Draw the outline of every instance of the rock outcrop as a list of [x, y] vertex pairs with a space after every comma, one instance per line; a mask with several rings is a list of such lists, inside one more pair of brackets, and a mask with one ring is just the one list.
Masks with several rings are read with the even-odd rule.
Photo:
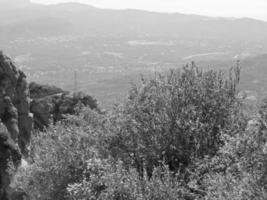
[[46, 127], [51, 123], [55, 123], [63, 119], [65, 115], [71, 114], [75, 114], [76, 109], [83, 106], [87, 106], [93, 109], [97, 109], [97, 101], [92, 97], [81, 92], [72, 94], [68, 92], [54, 86], [40, 85], [41, 84], [31, 83], [30, 85], [31, 97], [32, 99], [30, 109], [34, 116], [34, 124], [35, 128], [37, 128], [41, 130]]
[[30, 105], [29, 92], [25, 74], [21, 71], [16, 69], [14, 64], [11, 59], [6, 56], [0, 51], [0, 150], [0, 196], [0, 200], [9, 199], [7, 195], [11, 176], [7, 171], [7, 167], [11, 164], [16, 168], [20, 162], [21, 158], [21, 153], [27, 158], [28, 150], [28, 146], [30, 141], [31, 133], [33, 125], [33, 120], [30, 114]]
[[0, 51], [0, 118], [1, 120], [7, 128], [11, 137], [15, 143], [18, 143], [23, 154], [27, 154], [27, 146], [29, 143], [32, 129], [32, 125], [33, 121], [30, 112], [30, 102], [28, 85], [26, 79], [26, 75], [21, 71], [16, 69], [14, 64], [11, 59], [4, 55]]
[[[18, 191], [12, 191], [10, 184], [13, 175], [9, 173], [10, 166], [13, 166], [14, 173], [21, 162], [22, 156], [27, 158], [29, 152], [28, 147], [30, 142], [34, 121], [35, 123], [35, 127], [42, 129], [47, 126], [52, 122], [54, 123], [64, 118], [65, 114], [75, 114], [76, 109], [77, 107], [88, 106], [92, 109], [97, 109], [97, 101], [90, 96], [81, 93], [71, 94], [53, 86], [48, 86], [36, 84], [31, 84], [31, 88], [29, 89], [26, 79], [26, 75], [21, 71], [17, 69], [12, 61], [0, 51], [0, 200], [11, 200], [21, 198], [26, 195], [22, 192]], [[30, 100], [30, 89], [32, 93], [31, 95], [32, 100]], [[32, 111], [33, 115], [29, 112]]]

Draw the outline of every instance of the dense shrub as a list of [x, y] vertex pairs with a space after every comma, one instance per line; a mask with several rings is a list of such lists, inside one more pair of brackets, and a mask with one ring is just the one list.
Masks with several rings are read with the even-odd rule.
[[140, 87], [134, 85], [130, 91], [129, 96], [125, 104], [119, 108], [111, 119], [114, 127], [114, 135], [110, 140], [110, 149], [114, 156], [119, 158], [137, 168], [141, 175], [144, 168], [151, 174], [153, 168], [163, 161], [167, 162], [171, 170], [177, 170], [187, 166], [196, 158], [202, 158], [207, 155], [214, 155], [222, 144], [221, 133], [232, 126], [232, 119], [238, 105], [238, 101], [236, 98], [237, 87], [240, 71], [239, 67], [233, 68], [227, 77], [222, 71], [217, 72], [212, 70], [208, 71], [202, 71], [194, 65], [185, 67], [181, 70], [172, 70], [166, 75], [158, 75], [154, 79], [147, 81], [143, 79]]
[[88, 163], [84, 178], [82, 182], [69, 185], [68, 189], [70, 200], [82, 200], [86, 199], [95, 200], [162, 200], [195, 199], [198, 197], [193, 195], [178, 181], [176, 176], [169, 170], [167, 166], [161, 168], [157, 167], [150, 178], [146, 174], [142, 179], [134, 168], [126, 170], [122, 163], [110, 164], [107, 160], [91, 159]]
[[[239, 200], [248, 199], [263, 200], [267, 199], [267, 138], [266, 101], [264, 101], [260, 109], [259, 114], [249, 121], [245, 131], [241, 131], [234, 135], [225, 137], [225, 145], [220, 150], [217, 156], [215, 156], [212, 160], [214, 167], [209, 169], [205, 180], [207, 187], [206, 189], [207, 193], [206, 199], [214, 200], [226, 200], [230, 199]], [[225, 170], [214, 170], [216, 167]]]
[[[94, 128], [89, 126], [81, 126], [81, 116], [74, 116], [67, 118], [69, 119], [54, 126], [49, 127], [46, 131], [37, 133], [33, 136], [32, 145], [34, 155], [32, 155], [34, 163], [26, 167], [22, 167], [18, 173], [14, 182], [15, 187], [20, 188], [27, 192], [31, 197], [31, 199], [45, 200], [49, 199], [58, 200], [64, 199], [67, 191], [66, 189], [68, 184], [81, 181], [83, 176], [83, 172], [87, 165], [88, 160], [97, 154], [94, 148], [95, 142], [95, 135]], [[90, 116], [98, 115], [90, 110]], [[89, 118], [87, 118], [89, 124], [90, 123]]]
[[13, 183], [13, 187], [24, 191], [29, 194], [31, 199], [46, 200], [69, 199], [78, 200], [91, 199], [107, 200], [111, 199], [118, 200], [167, 199], [182, 199], [193, 196], [178, 180], [177, 176], [164, 165], [155, 169], [151, 177], [148, 177], [145, 173], [143, 178], [140, 177], [135, 168], [125, 168], [125, 164], [108, 157], [107, 150], [104, 150], [103, 144], [103, 140], [107, 139], [98, 130], [105, 131], [105, 126], [101, 125], [107, 120], [102, 116], [86, 108], [79, 116], [68, 116], [68, 118], [55, 126], [50, 127], [44, 132], [39, 133], [34, 136], [32, 146], [34, 154], [33, 157], [34, 163], [20, 168]]
[[29, 90], [31, 99], [32, 98], [41, 98], [47, 96], [56, 94], [61, 93], [66, 93], [66, 91], [65, 91], [60, 88], [50, 85], [43, 85], [33, 82], [32, 81], [29, 85]]
[[223, 72], [209, 71], [202, 71], [193, 65], [185, 67], [181, 70], [174, 70], [164, 75], [158, 75], [154, 79], [147, 81], [143, 79], [141, 86], [133, 86], [125, 103], [108, 112], [102, 114], [88, 108], [78, 109], [78, 115], [69, 115], [64, 120], [42, 132], [34, 134], [32, 145], [34, 163], [20, 168], [13, 182], [13, 186], [28, 193], [32, 199], [49, 200], [65, 199], [72, 200], [196, 200], [263, 200], [267, 199], [267, 100], [264, 100], [257, 115], [251, 116], [237, 98], [237, 85], [239, 81], [239, 68], [233, 68], [227, 76]]

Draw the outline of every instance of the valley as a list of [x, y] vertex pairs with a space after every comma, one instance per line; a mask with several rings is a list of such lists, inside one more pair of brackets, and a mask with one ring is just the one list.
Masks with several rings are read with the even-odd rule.
[[[74, 91], [74, 73], [77, 71], [78, 89], [95, 96], [103, 107], [109, 107], [126, 95], [131, 82], [136, 82], [141, 74], [150, 76], [157, 72], [165, 71], [171, 68], [179, 68], [193, 61], [200, 65], [203, 63], [214, 68], [229, 68], [238, 60], [244, 63], [243, 72], [249, 77], [255, 74], [264, 74], [266, 64], [264, 59], [257, 61], [259, 55], [267, 53], [267, 22], [252, 19], [216, 18], [193, 15], [186, 15], [177, 13], [171, 14], [158, 13], [134, 10], [115, 10], [101, 9], [81, 4], [70, 3], [46, 6], [32, 3], [25, 4], [21, 7], [9, 7], [0, 13], [0, 42], [1, 50], [10, 56], [27, 75], [29, 80], [43, 84], [52, 84], [69, 91]], [[265, 91], [264, 77], [251, 80], [245, 76], [242, 89], [260, 90], [261, 95]], [[8, 10], [18, 13], [16, 17], [8, 14]], [[261, 89], [257, 88], [260, 83]]]

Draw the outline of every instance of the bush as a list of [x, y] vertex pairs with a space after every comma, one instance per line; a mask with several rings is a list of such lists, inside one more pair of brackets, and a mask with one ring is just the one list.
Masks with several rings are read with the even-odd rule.
[[60, 200], [65, 199], [68, 184], [81, 181], [83, 176], [83, 172], [87, 165], [88, 160], [97, 154], [94, 148], [95, 142], [93, 128], [75, 125], [75, 123], [62, 122], [54, 126], [49, 127], [46, 131], [35, 133], [32, 142], [32, 146], [34, 154], [33, 157], [34, 163], [26, 167], [22, 167], [17, 174], [14, 183], [13, 182], [14, 187], [20, 188], [27, 192], [31, 197], [31, 199], [46, 200]]
[[219, 167], [218, 161], [223, 164], [223, 170], [216, 171], [210, 169], [209, 173], [206, 176], [207, 194], [206, 199], [219, 200], [226, 200], [230, 199], [239, 200], [248, 199], [263, 200], [267, 198], [267, 155], [267, 139], [266, 102], [265, 100], [260, 109], [259, 114], [249, 121], [246, 130], [234, 135], [225, 137], [225, 145], [220, 149], [219, 154], [215, 157], [213, 159], [215, 166]]
[[134, 168], [126, 170], [123, 166], [123, 164], [119, 162], [115, 164], [111, 163], [107, 160], [92, 159], [88, 161], [88, 166], [84, 174], [85, 174], [83, 181], [78, 183], [72, 184], [68, 186], [69, 196], [71, 200], [82, 200], [86, 199], [95, 200], [175, 200], [188, 198], [195, 199], [197, 197], [189, 194], [191, 193], [181, 185], [176, 177], [166, 166], [162, 168], [158, 168], [154, 170], [153, 175], [149, 178], [146, 174], [142, 179]]
[[56, 94], [61, 93], [66, 93], [66, 91], [65, 91], [60, 88], [50, 85], [43, 85], [33, 82], [32, 81], [29, 85], [30, 97], [33, 98], [40, 98]]
[[231, 70], [228, 77], [222, 72], [208, 71], [204, 72], [193, 66], [187, 66], [181, 70], [174, 70], [165, 75], [159, 75], [149, 81], [142, 79], [141, 86], [133, 86], [125, 103], [104, 114], [85, 108], [77, 115], [70, 115], [63, 121], [34, 136], [32, 146], [34, 163], [26, 167], [21, 167], [15, 178], [13, 186], [24, 190], [34, 199], [47, 200], [67, 199], [74, 200], [182, 200], [245, 200], [250, 199], [263, 200], [267, 199], [267, 100], [264, 100], [256, 116], [249, 116], [245, 107], [237, 98], [237, 87], [240, 72], [238, 67]]
[[239, 66], [230, 70], [228, 78], [222, 72], [218, 72], [211, 70], [206, 72], [202, 71], [194, 65], [185, 67], [181, 70], [172, 70], [166, 75], [159, 75], [149, 81], [143, 79], [140, 87], [134, 85], [130, 91], [126, 103], [118, 108], [116, 113], [111, 118], [114, 134], [110, 140], [110, 149], [112, 155], [137, 168], [141, 175], [145, 167], [150, 176], [154, 167], [158, 166], [162, 161], [166, 161], [171, 170], [177, 170], [186, 167], [196, 159], [200, 159], [208, 155], [215, 155], [217, 151], [223, 143], [221, 139], [221, 133], [228, 129], [232, 126], [232, 119], [235, 114], [238, 103], [236, 97], [240, 71]]

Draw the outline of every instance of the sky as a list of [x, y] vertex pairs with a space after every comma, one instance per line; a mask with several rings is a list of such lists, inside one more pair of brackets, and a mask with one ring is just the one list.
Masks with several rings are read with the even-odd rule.
[[33, 2], [48, 4], [52, 3], [71, 2], [75, 2], [86, 3], [98, 7], [103, 8], [124, 9], [129, 8], [147, 10], [151, 11], [166, 12], [178, 12], [182, 13], [195, 14], [219, 17], [246, 17], [260, 19], [267, 21], [267, 0], [30, 0]]

